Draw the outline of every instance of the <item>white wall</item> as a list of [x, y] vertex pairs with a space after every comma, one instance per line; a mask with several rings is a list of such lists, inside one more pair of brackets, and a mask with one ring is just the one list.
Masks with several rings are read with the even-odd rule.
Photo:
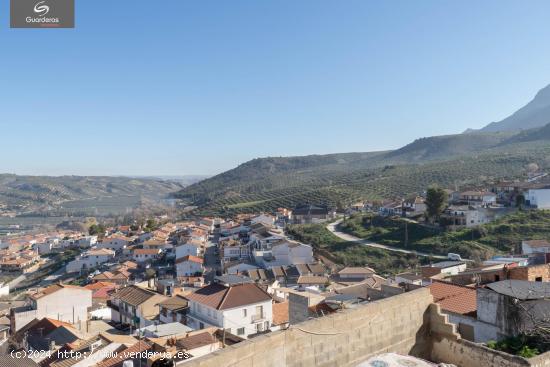
[[200, 252], [200, 251], [199, 247], [191, 244], [184, 244], [176, 247], [176, 259], [182, 258], [189, 255], [195, 256], [199, 256]]
[[[261, 323], [265, 331], [265, 322], [268, 322], [268, 328], [270, 328], [273, 320], [272, 305], [272, 300], [269, 301], [221, 311], [201, 305], [193, 301], [190, 302], [190, 311], [188, 319], [189, 326], [195, 329], [200, 329], [199, 322], [203, 322], [205, 327], [213, 326], [225, 329], [229, 329], [232, 334], [237, 335], [247, 339], [249, 335], [257, 333], [255, 324]], [[256, 313], [256, 306], [262, 306], [264, 317], [260, 320], [253, 322], [252, 318]], [[237, 330], [244, 327], [244, 334], [239, 335]], [[246, 310], [246, 317], [243, 311]]]
[[34, 310], [15, 314], [15, 332], [31, 321], [36, 318], [41, 319], [46, 317], [74, 324], [81, 322], [85, 322], [88, 318], [88, 309], [92, 307], [92, 291], [86, 289], [64, 288], [50, 294], [42, 297], [36, 300], [34, 306]]
[[466, 316], [443, 311], [449, 315], [449, 322], [453, 323], [457, 325], [457, 330], [460, 323], [472, 326], [474, 329], [474, 342], [479, 343], [485, 343], [490, 340], [499, 340], [499, 330], [495, 326], [479, 321], [474, 318]]
[[526, 200], [529, 200], [531, 205], [535, 206], [539, 209], [550, 209], [550, 189], [537, 189], [535, 190], [528, 190]]
[[90, 314], [91, 317], [95, 317], [106, 321], [110, 321], [111, 319], [112, 314], [111, 313], [111, 308], [107, 307], [105, 307], [103, 308], [97, 309], [92, 311]]
[[202, 264], [190, 261], [187, 261], [176, 264], [177, 277], [189, 276], [193, 276], [196, 272], [202, 272], [203, 270]]

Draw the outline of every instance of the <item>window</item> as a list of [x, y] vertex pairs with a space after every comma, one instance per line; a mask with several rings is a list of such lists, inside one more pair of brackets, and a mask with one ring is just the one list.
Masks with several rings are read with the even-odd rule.
[[204, 329], [204, 323], [200, 322], [199, 325], [199, 329]]
[[535, 280], [537, 282], [542, 282], [543, 281], [542, 277], [536, 277]]
[[243, 309], [243, 317], [247, 317], [247, 309]]
[[256, 306], [256, 316], [259, 317], [263, 317], [263, 306]]
[[245, 331], [245, 329], [243, 326], [242, 328], [238, 328], [237, 330], [237, 334], [238, 336], [243, 335], [244, 335]]

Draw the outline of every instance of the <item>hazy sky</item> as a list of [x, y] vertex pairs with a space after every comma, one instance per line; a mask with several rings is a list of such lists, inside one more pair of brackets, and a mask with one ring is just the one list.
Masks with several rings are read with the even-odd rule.
[[76, 0], [76, 29], [9, 29], [9, 0], [0, 0], [0, 172], [28, 174], [114, 175], [119, 174], [153, 175], [214, 174], [256, 157], [393, 149], [419, 137], [455, 133], [503, 118], [530, 100], [539, 89], [550, 83], [550, 1], [464, 1], [418, 0], [412, 1], [228, 0]]

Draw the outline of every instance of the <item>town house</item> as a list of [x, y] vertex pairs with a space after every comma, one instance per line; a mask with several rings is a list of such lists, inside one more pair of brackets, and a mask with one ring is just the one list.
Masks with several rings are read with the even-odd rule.
[[69, 273], [85, 271], [95, 268], [102, 264], [109, 262], [114, 261], [115, 255], [115, 251], [104, 248], [99, 249], [91, 249], [84, 253], [76, 259], [70, 262], [66, 266], [66, 272]]
[[219, 277], [217, 282], [200, 289], [193, 293], [185, 295], [189, 302], [189, 314], [187, 315], [188, 325], [195, 329], [201, 329], [209, 327], [218, 327], [242, 338], [247, 338], [251, 335], [264, 332], [270, 330], [273, 319], [272, 312], [272, 297], [253, 283], [241, 283], [237, 276], [235, 282], [231, 281], [232, 277]]
[[180, 277], [191, 276], [195, 276], [196, 274], [200, 274], [204, 271], [203, 262], [202, 258], [190, 255], [188, 255], [178, 259], [175, 261], [177, 276]]
[[10, 319], [12, 332], [19, 330], [28, 323], [35, 319], [49, 318], [77, 325], [84, 325], [88, 319], [88, 313], [92, 306], [92, 291], [81, 287], [63, 284], [56, 284], [50, 286], [35, 293], [30, 296], [30, 304], [25, 307], [12, 309]]
[[116, 292], [111, 296], [111, 301], [107, 303], [111, 310], [111, 318], [114, 322], [126, 325], [131, 325], [134, 329], [148, 326], [154, 324], [154, 319], [158, 317], [159, 313], [159, 304], [167, 299], [167, 297], [152, 291], [132, 285], [121, 289]]

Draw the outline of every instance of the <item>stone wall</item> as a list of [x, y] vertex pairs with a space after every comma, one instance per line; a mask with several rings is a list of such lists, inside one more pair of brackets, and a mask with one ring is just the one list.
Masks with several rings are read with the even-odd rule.
[[427, 331], [424, 325], [425, 315], [433, 299], [428, 289], [420, 289], [404, 294], [363, 305], [334, 314], [295, 325], [286, 330], [267, 334], [254, 338], [186, 363], [187, 367], [199, 366], [204, 367], [277, 367], [281, 366], [292, 367], [327, 366], [334, 367], [354, 366], [370, 357], [381, 353], [388, 352], [417, 355], [425, 355], [428, 345]]

